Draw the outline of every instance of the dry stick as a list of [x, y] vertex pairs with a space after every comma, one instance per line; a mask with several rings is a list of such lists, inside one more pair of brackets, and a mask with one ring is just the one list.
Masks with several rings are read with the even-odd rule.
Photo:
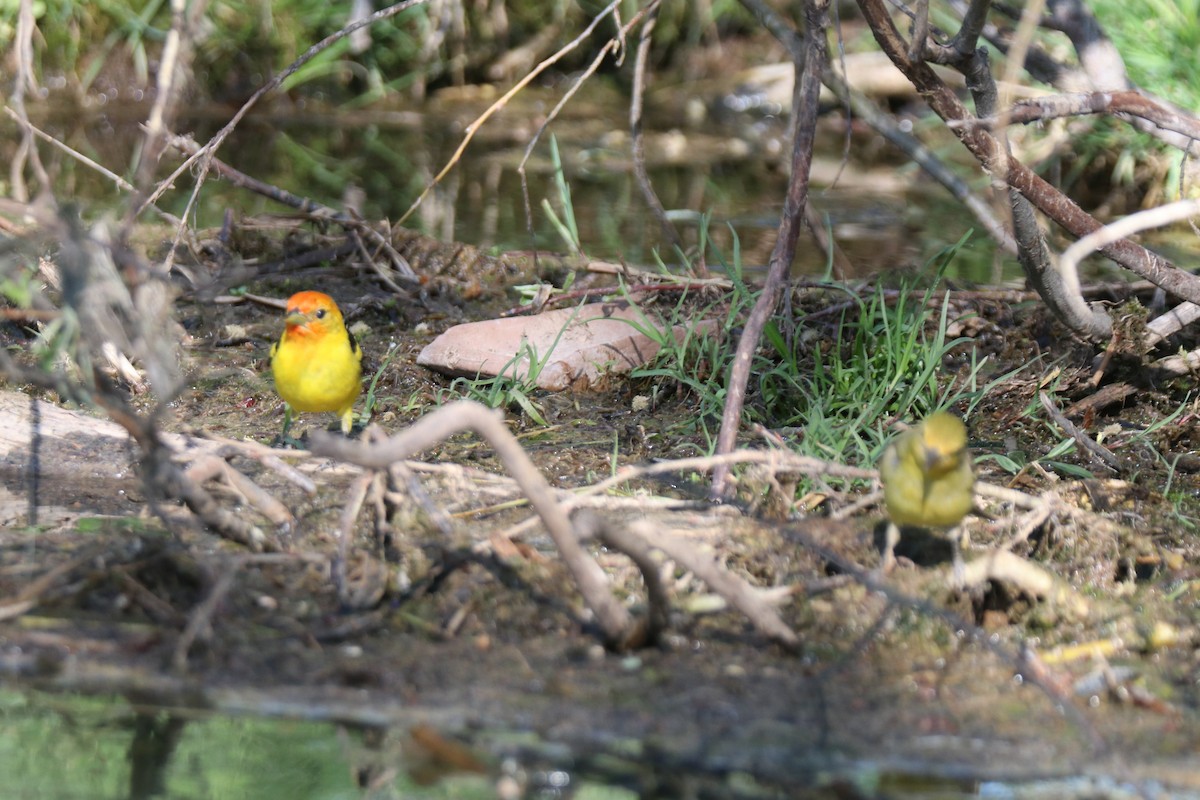
[[[1077, 266], [1082, 259], [1092, 252], [1135, 233], [1152, 228], [1159, 227], [1185, 220], [1200, 214], [1200, 199], [1178, 201], [1162, 206], [1142, 211], [1132, 214], [1098, 229], [1076, 241], [1065, 251], [1060, 259], [1060, 269], [1077, 275]], [[1074, 281], [1078, 284], [1077, 276]]]
[[725, 568], [711, 556], [701, 553], [683, 538], [661, 530], [644, 521], [630, 523], [630, 531], [663, 552], [693, 573], [745, 615], [758, 630], [788, 647], [799, 646], [799, 637], [782, 619], [760, 591]]
[[[835, 96], [863, 121], [916, 163], [955, 198], [964, 204], [989, 234], [1006, 252], [1015, 255], [1017, 251], [1015, 242], [1003, 223], [997, 219], [991, 208], [962, 180], [916, 137], [901, 128], [894, 118], [886, 114], [872, 100], [848, 85], [843, 75], [830, 68], [824, 74], [823, 81]], [[743, 3], [795, 58], [803, 58], [803, 41], [763, 0], [743, 0]]]
[[[1055, 222], [1076, 236], [1082, 236], [1102, 226], [1098, 221], [1020, 162], [1010, 158], [987, 131], [972, 127], [954, 130], [959, 139], [990, 173], [1007, 176], [1007, 182]], [[893, 24], [882, 0], [857, 0], [880, 46], [901, 69], [933, 110], [945, 121], [972, 118], [953, 91], [942, 82], [927, 64], [907, 61], [904, 44]], [[1171, 293], [1194, 302], [1200, 302], [1200, 278], [1179, 270], [1167, 260], [1128, 240], [1111, 243], [1102, 251], [1106, 256]]]
[[[1063, 253], [1059, 261], [1059, 268], [1065, 279], [1073, 280], [1078, 285], [1078, 264], [1085, 257], [1101, 247], [1140, 231], [1188, 219], [1200, 213], [1200, 200], [1181, 200], [1170, 204], [1132, 214], [1080, 238]], [[1200, 317], [1200, 306], [1191, 302], [1184, 302], [1149, 323], [1141, 342], [1147, 347], [1154, 346], [1167, 336]]]
[[[10, 108], [6, 106], [4, 110], [7, 115], [24, 129], [63, 152], [75, 160], [110, 180], [120, 189], [127, 192], [133, 192], [135, 187], [119, 175], [43, 131], [21, 117]], [[173, 225], [181, 224], [179, 219], [156, 206], [152, 207], [164, 219]]]
[[[263, 466], [276, 472], [309, 495], [315, 495], [317, 488], [313, 480], [279, 457], [279, 451], [257, 442], [233, 440], [207, 433], [207, 438], [222, 445], [218, 453], [223, 459], [235, 454], [246, 456], [260, 462]], [[288, 455], [303, 455], [303, 451], [288, 451]]]
[[629, 649], [655, 643], [669, 621], [670, 597], [663, 578], [663, 566], [653, 555], [653, 546], [635, 532], [608, 521], [589, 511], [582, 511], [572, 519], [581, 539], [595, 537], [607, 546], [625, 554], [635, 563], [642, 575], [647, 590], [648, 608], [644, 630], [632, 631], [624, 643]]
[[996, 243], [1011, 255], [1017, 254], [1017, 245], [1003, 222], [996, 216], [991, 207], [918, 138], [902, 128], [893, 117], [886, 114], [874, 101], [845, 84], [840, 76], [835, 77], [831, 73], [826, 75], [825, 84], [836, 94], [845, 93], [853, 111], [872, 128], [910, 158], [931, 177], [945, 188], [955, 199], [963, 203]]
[[[14, 109], [5, 109], [24, 126], [28, 126], [28, 119], [24, 101], [26, 91], [38, 92], [34, 74], [32, 41], [36, 25], [32, 0], [21, 0], [18, 15], [16, 47], [17, 72], [10, 100]], [[10, 182], [14, 199], [24, 203], [29, 199], [24, 180], [23, 168], [27, 158], [43, 191], [50, 193], [52, 184], [48, 174], [41, 162], [39, 154], [32, 140], [30, 126], [25, 128], [20, 144], [10, 163]]]
[[390, 276], [381, 269], [377, 262], [376, 255], [368, 251], [362, 237], [362, 233], [366, 232], [369, 238], [388, 253], [393, 264], [399, 273], [412, 281], [414, 286], [419, 285], [417, 277], [407, 259], [396, 251], [387, 237], [361, 221], [357, 220], [352, 223], [350, 235], [357, 252], [385, 286], [393, 292], [399, 295], [407, 294]]
[[[199, 197], [199, 193], [208, 173], [210, 164], [209, 160], [256, 103], [264, 96], [278, 87], [310, 60], [336, 42], [358, 30], [426, 2], [428, 0], [404, 0], [357, 21], [336, 32], [310, 48], [284, 70], [258, 89], [242, 106], [228, 123], [194, 155], [188, 158], [154, 190], [137, 210], [138, 216], [172, 186], [175, 180], [190, 169], [199, 160], [199, 167], [196, 173], [196, 183], [181, 219], [187, 221]], [[173, 263], [175, 251], [183, 237], [183, 227], [185, 223], [181, 223], [163, 266], [165, 271], [169, 271]]]
[[[817, 245], [830, 262], [832, 278], [840, 281], [853, 272], [853, 265], [826, 228], [825, 220], [812, 203], [808, 202], [804, 206], [805, 221]], [[801, 63], [804, 58], [804, 42], [764, 0], [743, 0], [742, 4], [756, 16], [761, 24], [785, 47], [796, 63]], [[832, 183], [836, 184], [848, 162], [852, 138], [849, 108], [852, 104], [849, 91], [831, 65], [827, 65], [823, 80], [847, 109], [847, 121], [845, 132], [842, 161]], [[839, 55], [845, 56], [839, 27]], [[889, 135], [872, 123], [867, 123], [890, 139]], [[899, 130], [898, 125], [892, 125], [892, 129]], [[870, 102], [860, 96], [861, 102]], [[842, 68], [844, 73], [844, 58], [842, 58]], [[883, 114], [876, 114], [881, 119]]]
[[593, 18], [589, 24], [577, 37], [548, 58], [541, 62], [528, 74], [490, 106], [478, 117], [467, 126], [464, 138], [438, 174], [434, 177], [405, 213], [397, 220], [397, 224], [402, 224], [417, 208], [429, 193], [459, 161], [463, 153], [482, 125], [510, 101], [518, 93], [530, 83], [540, 74], [573, 50], [592, 33], [598, 24], [620, 4], [621, 0], [613, 0]]
[[[1045, 8], [1046, 0], [1027, 0], [1021, 12], [1017, 27], [1005, 59], [1005, 67], [1002, 80], [1006, 96], [998, 100], [997, 106], [1002, 108], [1010, 106], [1011, 87], [1015, 86], [1022, 71], [1035, 35], [1037, 31], [1041, 12]], [[970, 43], [970, 51], [974, 51], [978, 41], [978, 35]], [[965, 39], [956, 39], [957, 44], [965, 43]]]
[[130, 574], [130, 569], [136, 567], [137, 561], [132, 564], [122, 564], [105, 568], [107, 575], [118, 580], [125, 594], [130, 596], [156, 623], [166, 625], [173, 629], [185, 624], [187, 618], [166, 600], [162, 599], [143, 583]]
[[[123, 398], [98, 392], [90, 400], [103, 409], [112, 420], [125, 428], [142, 450], [142, 464], [146, 483], [162, 492], [166, 496], [180, 499], [199, 519], [223, 537], [240, 544], [254, 552], [275, 551], [279, 549], [278, 545], [267, 537], [261, 529], [223, 507], [208, 491], [187, 476], [184, 470], [167, 458], [170, 449], [160, 441], [158, 430], [151, 422], [132, 413], [126, 406]], [[157, 509], [157, 502], [151, 505]]]
[[[302, 213], [311, 214], [336, 223], [357, 233], [364, 233], [375, 243], [383, 248], [397, 271], [406, 278], [415, 279], [415, 274], [405, 258], [396, 251], [387, 237], [371, 226], [342, 212], [253, 178], [212, 156], [210, 160], [211, 168], [221, 177], [238, 186], [294, 208]], [[361, 250], [365, 261], [389, 289], [402, 296], [406, 292], [381, 270], [374, 258], [365, 252], [360, 242], [356, 242], [355, 247]], [[171, 135], [168, 140], [171, 146], [190, 156], [203, 150], [195, 142], [186, 137]]]
[[[1147, 102], [1165, 107], [1173, 106], [1160, 98], [1154, 98], [1134, 88], [1127, 75], [1120, 53], [1104, 35], [1091, 12], [1078, 0], [1056, 1], [1052, 7], [1052, 16], [1043, 20], [1043, 26], [1067, 33], [1078, 55], [1078, 61], [1082, 68], [1063, 66], [1035, 44], [1029, 51], [1029, 58], [1026, 68], [1033, 77], [1064, 91], [1076, 91], [1085, 87], [1121, 93], [1130, 90]], [[1138, 129], [1177, 149], [1187, 151], [1197, 138], [1168, 125], [1163, 125], [1155, 120], [1144, 120], [1142, 114], [1118, 109], [1115, 113]], [[982, 34], [1003, 53], [1008, 52], [1009, 42], [1006, 33], [994, 25], [982, 25]], [[1189, 116], [1185, 110], [1175, 108], [1176, 113]], [[1001, 4], [998, 9], [1003, 12], [1008, 8]]]
[[[586, 69], [581, 73], [548, 114], [529, 141], [517, 169], [521, 181], [523, 202], [526, 218], [527, 231], [531, 239], [534, 239], [532, 208], [529, 193], [526, 166], [536, 146], [551, 122], [555, 120], [569, 101], [596, 71], [610, 52], [617, 51], [624, 46], [626, 30], [637, 24], [645, 15], [658, 8], [659, 0], [655, 0], [651, 4], [634, 16], [626, 26], [619, 25], [619, 16], [617, 35], [604, 44]], [[566, 47], [573, 48], [583, 39], [582, 35]], [[538, 251], [534, 250], [535, 264]], [[571, 244], [578, 246], [577, 242]], [[598, 22], [599, 17], [593, 23]]]
[[1105, 467], [1118, 475], [1121, 471], [1121, 462], [1112, 452], [1095, 441], [1065, 417], [1055, 404], [1047, 392], [1041, 391], [1039, 395], [1039, 400], [1043, 408], [1053, 421], [1068, 435], [1092, 458], [1097, 460]]
[[910, 60], [916, 60], [922, 57], [930, 31], [928, 0], [917, 0], [916, 9], [913, 19], [912, 34], [908, 52]]
[[[165, 40], [156, 77], [157, 82], [154, 102], [144, 127], [145, 139], [140, 150], [135, 172], [135, 186], [144, 187], [149, 185], [166, 145], [167, 134], [165, 120], [174, 106], [179, 93], [177, 81], [181, 73], [187, 71], [185, 48], [181, 31], [185, 24], [185, 0], [171, 0], [172, 23]], [[141, 210], [131, 203], [127, 211], [123, 229], [127, 235]], [[169, 265], [164, 271], [169, 271]]]
[[[740, 449], [728, 454], [663, 461], [641, 465], [631, 465], [620, 468], [615, 475], [598, 483], [580, 489], [565, 496], [561, 502], [568, 513], [577, 508], [589, 506], [588, 498], [608, 491], [629, 481], [659, 474], [692, 471], [704, 472], [738, 464], [761, 464], [778, 471], [798, 472], [814, 477], [827, 475], [853, 479], [878, 480], [877, 470], [853, 467], [800, 455], [784, 450], [762, 450]], [[510, 526], [500, 534], [506, 538], [514, 538], [528, 531], [536, 521], [535, 517]]]
[[[654, 8], [648, 15], [642, 29], [636, 53], [630, 109], [631, 148], [634, 174], [646, 204], [657, 221], [666, 239], [678, 250], [680, 257], [684, 257], [685, 250], [683, 241], [675, 227], [668, 218], [665, 210], [651, 183], [645, 162], [645, 153], [642, 123], [647, 66], [658, 9]], [[697, 254], [697, 272], [700, 277], [708, 277], [708, 272], [705, 262], [705, 253], [701, 252]]]
[[209, 626], [218, 605], [233, 587], [235, 578], [244, 562], [241, 558], [233, 558], [229, 564], [220, 571], [220, 575], [206, 597], [193, 611], [176, 645], [172, 659], [172, 666], [177, 675], [186, 672], [188, 654], [191, 646], [204, 629]]
[[1005, 122], [1009, 124], [1027, 124], [1074, 116], [1121, 113], [1146, 120], [1161, 128], [1200, 140], [1200, 120], [1164, 105], [1135, 91], [1116, 92], [1086, 92], [1062, 94], [1019, 101], [1015, 103], [1002, 115], [952, 123], [952, 126], [976, 126], [988, 129], [995, 129]]
[[[767, 280], [740, 337], [727, 385], [727, 395], [717, 442], [717, 453], [729, 453], [735, 448], [753, 356], [767, 322], [777, 306], [793, 260], [807, 198], [822, 72], [827, 61], [826, 40], [829, 0], [805, 0], [805, 55], [802, 63], [793, 56], [796, 78], [792, 120], [793, 150], [789, 183], [776, 242], [770, 259]], [[714, 470], [712, 492], [716, 497], [728, 497], [732, 490], [727, 467]]]
[[0, 621], [7, 620], [24, 614], [38, 604], [59, 578], [80, 566], [96, 559], [99, 554], [95, 552], [88, 552], [52, 568], [26, 585], [13, 597], [0, 599]]
[[[1006, 174], [999, 173], [994, 177], [998, 189], [1006, 186], [1011, 210], [1014, 238], [1018, 246], [1018, 258], [1027, 277], [1054, 314], [1074, 332], [1087, 339], [1103, 340], [1112, 336], [1111, 318], [1099, 307], [1090, 307], [1083, 299], [1077, 282], [1073, 283], [1054, 268], [1051, 254], [1031, 203], [1008, 183]], [[950, 47], [929, 47], [928, 57], [935, 62], [950, 65], [964, 75], [979, 116], [993, 116], [1001, 103], [986, 50], [977, 48], [978, 31], [972, 26], [977, 18], [970, 14]], [[1001, 126], [994, 138], [995, 154], [1007, 165], [1014, 164], [1005, 126]], [[1022, 32], [1011, 52], [1024, 58], [1032, 31], [1032, 18], [1028, 14], [1022, 18]], [[1007, 67], [1010, 82], [1015, 80], [1014, 63], [1010, 60]], [[989, 0], [977, 0], [973, 8], [987, 5]], [[1035, 8], [1041, 0], [1034, 0], [1028, 8]]]
[[439, 409], [419, 420], [406, 430], [382, 442], [370, 444], [355, 442], [320, 431], [312, 433], [312, 453], [335, 458], [377, 470], [433, 446], [462, 431], [470, 430], [485, 439], [522, 489], [541, 518], [588, 605], [596, 615], [607, 642], [615, 647], [623, 642], [630, 631], [631, 621], [628, 611], [611, 595], [606, 576], [602, 569], [581, 546], [567, 514], [557, 502], [552, 489], [504, 424], [500, 415], [475, 402], [459, 401]]
[[289, 528], [295, 521], [293, 515], [285, 505], [242, 473], [228, 464], [222, 456], [210, 454], [197, 459], [183, 474], [200, 485], [212, 478], [220, 478], [234, 491], [238, 493], [252, 506], [279, 528]]
[[430, 497], [412, 469], [403, 462], [395, 462], [389, 468], [389, 490], [384, 496], [393, 496], [398, 500], [401, 496], [401, 486], [407, 494], [407, 499], [418, 504], [421, 509], [442, 534], [449, 536], [453, 533], [454, 527], [450, 515]]
[[368, 470], [359, 475], [347, 490], [347, 500], [339, 519], [337, 531], [337, 555], [331, 569], [332, 577], [339, 601], [344, 602], [348, 598], [346, 576], [348, 550], [353, 536], [355, 523], [369, 489], [374, 482], [379, 473], [373, 470]]
[[[10, 358], [6, 351], [0, 348], [0, 372], [14, 382], [30, 384], [58, 392], [64, 399], [86, 406], [99, 406], [115, 422], [125, 428], [142, 450], [142, 465], [148, 469], [144, 479], [149, 486], [159, 489], [167, 496], [181, 498], [192, 512], [220, 535], [256, 551], [279, 549], [257, 527], [225, 509], [205, 490], [187, 477], [182, 469], [164, 457], [170, 450], [158, 440], [158, 431], [147, 421], [128, 410], [123, 397], [100, 390], [91, 395], [83, 387], [68, 383], [63, 375], [53, 375], [34, 369], [23, 368]], [[151, 505], [156, 514], [169, 526], [170, 522], [159, 505], [152, 500]]]
[[[963, 16], [962, 24], [950, 43], [949, 47], [960, 53], [967, 53], [972, 52], [976, 49], [978, 41], [986, 24], [988, 10], [991, 5], [991, 0], [972, 0]], [[927, 41], [926, 46], [934, 43]]]

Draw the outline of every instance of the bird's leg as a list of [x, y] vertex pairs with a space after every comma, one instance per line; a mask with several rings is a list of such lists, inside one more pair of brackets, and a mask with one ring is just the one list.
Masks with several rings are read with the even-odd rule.
[[885, 536], [885, 541], [879, 569], [880, 574], [884, 575], [889, 574], [895, 567], [896, 561], [894, 550], [900, 539], [900, 532], [898, 526], [889, 519]]
[[952, 582], [955, 589], [962, 590], [966, 585], [965, 565], [962, 554], [963, 548], [969, 544], [969, 534], [961, 523], [949, 532], [949, 537], [952, 549]]
[[297, 449], [303, 449], [302, 443], [288, 435], [293, 417], [293, 410], [289, 404], [285, 403], [285, 412], [283, 428], [281, 433], [274, 441], [272, 446], [291, 447]]

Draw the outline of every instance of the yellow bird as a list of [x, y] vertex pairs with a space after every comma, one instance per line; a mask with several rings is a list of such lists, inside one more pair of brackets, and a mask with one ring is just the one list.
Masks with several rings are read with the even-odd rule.
[[[939, 411], [897, 437], [886, 450], [879, 464], [884, 490], [884, 498], [890, 520], [882, 567], [885, 572], [894, 566], [894, 548], [899, 539], [899, 526], [948, 529], [957, 527], [972, 507], [974, 478], [970, 454], [967, 448], [967, 431], [961, 420], [947, 412]], [[953, 549], [955, 574], [961, 579], [963, 567], [960, 550], [963, 538], [952, 531], [950, 538]]]
[[276, 390], [285, 402], [285, 417], [282, 437], [286, 438], [293, 412], [335, 412], [340, 416], [342, 432], [349, 435], [353, 421], [353, 406], [361, 391], [361, 366], [362, 352], [355, 338], [346, 328], [341, 312], [332, 298], [321, 292], [303, 291], [293, 295], [287, 302], [285, 329], [279, 341], [271, 347], [270, 359]]

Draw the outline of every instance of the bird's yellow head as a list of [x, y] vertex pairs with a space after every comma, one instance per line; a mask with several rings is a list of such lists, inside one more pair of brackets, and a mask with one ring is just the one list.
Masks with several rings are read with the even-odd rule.
[[936, 475], [948, 472], [956, 468], [965, 456], [967, 447], [967, 429], [959, 418], [947, 412], [939, 411], [928, 417], [920, 426], [920, 443], [921, 459], [928, 473]]
[[288, 301], [285, 319], [286, 328], [285, 337], [294, 337], [321, 336], [344, 326], [342, 315], [334, 300], [326, 294], [315, 291], [302, 291], [291, 296]]

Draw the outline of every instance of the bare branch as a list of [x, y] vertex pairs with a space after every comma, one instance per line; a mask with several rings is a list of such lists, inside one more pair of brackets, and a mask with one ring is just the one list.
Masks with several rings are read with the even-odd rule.
[[[1076, 204], [1019, 162], [1009, 157], [989, 133], [978, 129], [957, 129], [955, 133], [990, 173], [1002, 177], [1040, 210], [1076, 236], [1083, 236], [1100, 227], [1099, 222], [1085, 212]], [[880, 0], [860, 0], [860, 5], [882, 47], [911, 80], [936, 113], [947, 121], [969, 119], [969, 113], [926, 64], [908, 61], [903, 44]], [[1193, 302], [1200, 300], [1200, 279], [1176, 269], [1170, 262], [1130, 241], [1123, 240], [1107, 245], [1103, 254], [1168, 291]]]
[[977, 120], [965, 120], [951, 123], [952, 127], [980, 126], [989, 129], [994, 129], [1003, 124], [1040, 122], [1064, 117], [1105, 113], [1137, 117], [1166, 130], [1181, 134], [1191, 140], [1200, 140], [1200, 121], [1194, 117], [1133, 90], [1117, 92], [1083, 92], [1035, 98], [1014, 103], [1003, 115], [985, 117]]
[[[657, 14], [656, 8], [647, 17], [642, 29], [636, 54], [630, 110], [631, 142], [634, 174], [647, 205], [662, 229], [666, 241], [675, 246], [682, 256], [684, 252], [684, 244], [678, 232], [667, 216], [666, 212], [651, 183], [646, 167], [642, 119], [647, 65]], [[697, 256], [699, 268], [698, 273], [700, 277], [707, 277], [707, 270], [704, 265], [705, 254], [701, 251]]]
[[[730, 453], [735, 447], [754, 352], [768, 320], [778, 304], [793, 259], [807, 201], [821, 78], [827, 59], [826, 40], [829, 0], [805, 0], [805, 45], [803, 61], [793, 61], [796, 75], [792, 120], [793, 150], [789, 182], [776, 242], [770, 260], [766, 282], [741, 335], [727, 384], [726, 400], [716, 447], [718, 453]], [[713, 494], [726, 497], [731, 489], [727, 484], [728, 472], [727, 468], [718, 468], [713, 475]]]
[[725, 568], [710, 556], [702, 554], [682, 538], [644, 522], [631, 523], [631, 531], [690, 570], [750, 619], [757, 629], [788, 647], [796, 647], [799, 643], [799, 638], [779, 616], [758, 590]]
[[381, 442], [355, 442], [320, 431], [312, 433], [312, 452], [371, 468], [380, 469], [443, 441], [455, 433], [470, 429], [488, 441], [541, 518], [590, 608], [596, 615], [609, 646], [620, 647], [627, 640], [632, 624], [628, 612], [610, 593], [607, 577], [600, 566], [581, 546], [570, 519], [556, 500], [552, 489], [496, 413], [475, 402], [460, 401], [443, 407], [419, 420], [406, 430]]

